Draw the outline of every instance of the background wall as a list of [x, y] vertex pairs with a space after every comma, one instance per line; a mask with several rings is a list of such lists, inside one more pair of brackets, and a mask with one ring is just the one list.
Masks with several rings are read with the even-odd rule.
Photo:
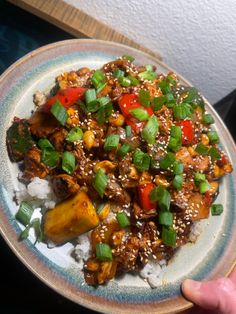
[[67, 2], [79, 8], [131, 38], [155, 51], [159, 51], [163, 57], [164, 62], [172, 67], [195, 85], [208, 99], [211, 103], [215, 103], [236, 88], [236, 4], [235, 0], [158, 0], [125, 0], [121, 1], [113, 0], [64, 0]]

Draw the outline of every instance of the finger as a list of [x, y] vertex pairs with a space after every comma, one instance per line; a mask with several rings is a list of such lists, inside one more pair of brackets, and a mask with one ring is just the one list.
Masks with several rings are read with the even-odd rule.
[[232, 281], [228, 278], [222, 278], [215, 281], [204, 282], [200, 282], [191, 280], [185, 280], [183, 284], [182, 283], [182, 288], [183, 292], [187, 299], [200, 306], [206, 309], [214, 310], [224, 314], [236, 314], [236, 288]]
[[235, 268], [232, 273], [231, 273], [229, 277], [234, 284], [236, 285], [236, 268]]

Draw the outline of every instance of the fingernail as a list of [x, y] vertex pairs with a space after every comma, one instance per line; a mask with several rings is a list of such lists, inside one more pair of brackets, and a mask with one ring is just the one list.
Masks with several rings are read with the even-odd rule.
[[187, 286], [188, 289], [194, 290], [197, 291], [195, 290], [200, 290], [202, 284], [201, 282], [189, 279], [187, 279], [186, 281], [185, 279], [184, 285]]

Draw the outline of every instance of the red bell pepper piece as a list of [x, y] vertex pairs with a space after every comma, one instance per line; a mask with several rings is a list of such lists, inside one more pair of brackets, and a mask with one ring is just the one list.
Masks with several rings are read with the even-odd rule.
[[157, 186], [153, 183], [146, 183], [148, 184], [143, 184], [138, 186], [138, 188], [139, 202], [142, 209], [147, 212], [155, 209], [157, 203], [155, 202], [151, 202], [150, 197], [150, 192]]
[[64, 90], [59, 90], [57, 94], [48, 99], [48, 101], [43, 105], [42, 110], [48, 112], [50, 111], [50, 107], [53, 105], [56, 100], [59, 100], [60, 102], [63, 106], [66, 109], [70, 108], [74, 103], [83, 97], [85, 92], [87, 89], [86, 88], [78, 87], [70, 87]]
[[145, 126], [145, 122], [140, 122], [138, 119], [134, 118], [130, 112], [131, 109], [140, 108], [146, 110], [150, 117], [153, 113], [153, 111], [151, 107], [145, 107], [141, 105], [138, 101], [138, 95], [134, 94], [123, 94], [118, 101], [119, 106], [125, 118], [127, 124], [130, 125], [133, 130], [137, 133]]
[[183, 121], [176, 122], [176, 125], [181, 127], [182, 133], [182, 144], [187, 145], [191, 145], [194, 139], [194, 130], [192, 122], [189, 120], [181, 120]]

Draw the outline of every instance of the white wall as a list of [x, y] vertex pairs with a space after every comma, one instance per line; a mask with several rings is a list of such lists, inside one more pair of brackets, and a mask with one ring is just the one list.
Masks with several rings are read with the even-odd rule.
[[122, 33], [153, 50], [159, 51], [162, 55], [165, 62], [189, 80], [207, 97], [210, 102], [214, 103], [224, 97], [236, 87], [236, 0], [122, 0], [64, 0], [67, 2], [79, 8]]

